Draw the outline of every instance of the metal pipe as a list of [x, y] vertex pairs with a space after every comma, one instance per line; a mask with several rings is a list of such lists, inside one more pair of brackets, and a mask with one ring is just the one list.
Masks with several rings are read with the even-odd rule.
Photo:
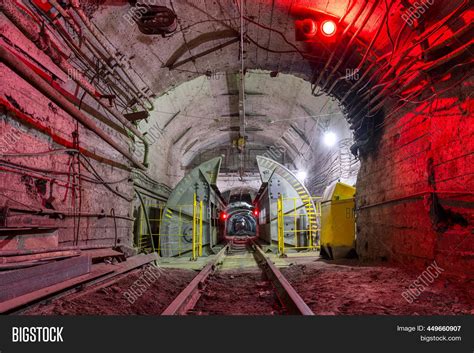
[[146, 171], [146, 167], [142, 164], [124, 148], [118, 144], [96, 125], [95, 122], [78, 109], [70, 102], [60, 94], [36, 73], [26, 65], [23, 63], [18, 61], [15, 56], [2, 46], [0, 49], [0, 58], [4, 61], [6, 65], [24, 79], [31, 84], [43, 94], [87, 128], [94, 132], [112, 147], [119, 152], [131, 162], [136, 167]]
[[[100, 50], [95, 47], [90, 39], [84, 34], [83, 34], [81, 29], [74, 17], [69, 14], [56, 0], [49, 0], [49, 2], [63, 17], [66, 21], [74, 30], [80, 38], [84, 41], [84, 45], [93, 53], [95, 52], [97, 56], [101, 61], [103, 65], [112, 76], [114, 73], [114, 69], [110, 65], [106, 57], [100, 51]], [[79, 48], [75, 47], [82, 55], [82, 56], [86, 57]], [[127, 97], [127, 101], [131, 101], [129, 97]], [[70, 44], [75, 46], [74, 42]], [[128, 88], [130, 88], [127, 84]]]
[[30, 67], [62, 95], [68, 99], [72, 103], [92, 116], [115, 130], [128, 137], [129, 135], [125, 129], [109, 119], [103, 114], [85, 102], [81, 100], [71, 93], [63, 88], [52, 76], [44, 71], [40, 68], [31, 63], [22, 57], [12, 50], [9, 51], [16, 56], [20, 60]]
[[[17, 208], [9, 208], [9, 210], [16, 213], [25, 214], [30, 214], [40, 216], [53, 216], [74, 217], [80, 215], [81, 217], [88, 218], [112, 218], [125, 220], [133, 222], [135, 219], [130, 217], [118, 215], [110, 215], [102, 213], [89, 213], [83, 212], [74, 214], [60, 211], [54, 211], [43, 209], [39, 209], [35, 210], [35, 209], [30, 210]], [[10, 217], [15, 217], [16, 215], [11, 214]]]
[[71, 4], [74, 10], [97, 41], [105, 50], [112, 58], [114, 58], [126, 77], [130, 82], [133, 86], [131, 90], [131, 92], [135, 97], [139, 103], [146, 110], [153, 110], [153, 103], [146, 97], [145, 97], [149, 105], [150, 103], [150, 108], [145, 107], [141, 102], [139, 97], [138, 97], [133, 89], [134, 88], [138, 91], [143, 95], [144, 94], [140, 90], [131, 79], [123, 67], [120, 58], [117, 57], [116, 53], [116, 49], [106, 42], [102, 40], [101, 35], [93, 23], [89, 19], [85, 14], [80, 6], [80, 2], [76, 0], [72, 0]]
[[87, 80], [83, 75], [68, 62], [64, 58], [59, 51], [50, 45], [50, 39], [48, 35], [44, 33], [40, 35], [40, 31], [36, 25], [27, 20], [23, 14], [12, 4], [8, 1], [0, 0], [0, 8], [5, 14], [37, 47], [48, 55], [59, 67], [64, 72], [69, 75], [74, 71], [73, 80], [82, 88], [108, 112], [112, 115], [144, 143], [144, 154], [143, 165], [148, 166], [148, 160], [149, 144], [144, 136], [129, 121], [113, 108], [104, 103], [100, 98], [101, 94]]
[[77, 35], [81, 37], [82, 33], [81, 29], [69, 14], [64, 10], [62, 6], [57, 3], [57, 1], [53, 0], [49, 0], [49, 2], [60, 14], [69, 24], [74, 30], [77, 34]]
[[[8, 111], [9, 111], [12, 118], [17, 120], [29, 127], [49, 136], [54, 142], [69, 149], [76, 149], [74, 143], [58, 135], [48, 126], [42, 125], [32, 118], [18, 109], [5, 99], [0, 96], [0, 106], [4, 107]], [[127, 171], [132, 171], [131, 167], [122, 163], [98, 155], [84, 148], [79, 147], [79, 152], [84, 155], [104, 164]]]
[[[41, 50], [51, 58], [53, 62], [57, 64], [65, 73], [70, 73], [74, 69], [64, 58], [62, 54], [55, 46], [51, 45], [51, 41], [50, 37], [39, 29], [37, 25], [28, 20], [24, 14], [16, 8], [14, 3], [6, 0], [0, 0], [0, 9], [13, 24], [20, 29], [23, 34], [30, 40]], [[92, 85], [89, 85], [89, 90], [94, 91], [94, 95], [99, 94]], [[81, 74], [80, 79], [88, 84], [86, 79]]]

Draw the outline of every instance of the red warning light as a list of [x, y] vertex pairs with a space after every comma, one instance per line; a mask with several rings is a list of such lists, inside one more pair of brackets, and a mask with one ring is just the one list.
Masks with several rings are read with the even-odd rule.
[[321, 47], [323, 47], [337, 43], [338, 36], [338, 32], [340, 32], [339, 24], [342, 23], [341, 19], [336, 15], [322, 11], [319, 11], [307, 6], [293, 6], [291, 12], [295, 19], [295, 37], [296, 41], [310, 42]]
[[226, 220], [228, 216], [227, 213], [223, 212], [221, 212], [221, 218], [222, 220]]
[[254, 209], [253, 213], [255, 217], [257, 217], [259, 213], [258, 209]]
[[336, 32], [337, 27], [335, 22], [331, 20], [327, 20], [322, 23], [321, 28], [322, 33], [327, 36], [331, 36], [335, 34]]

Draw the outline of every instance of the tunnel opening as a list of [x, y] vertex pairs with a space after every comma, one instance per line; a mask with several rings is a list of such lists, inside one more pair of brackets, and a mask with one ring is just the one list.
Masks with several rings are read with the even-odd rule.
[[241, 208], [233, 212], [231, 212], [228, 217], [226, 228], [225, 236], [228, 237], [236, 236], [237, 237], [257, 237], [257, 222], [254, 215], [252, 211], [244, 210]]
[[[240, 142], [238, 136], [238, 73], [219, 73], [211, 79], [206, 76], [197, 77], [172, 89], [155, 102], [164, 111], [156, 118], [164, 122], [168, 134], [176, 136], [171, 139], [174, 159], [181, 161], [181, 168], [178, 164], [170, 165], [168, 176], [175, 180], [183, 180], [196, 168], [214, 158], [222, 158], [215, 186], [229, 209], [235, 202], [245, 202], [263, 211], [258, 228], [275, 221], [276, 204], [262, 208], [256, 199], [263, 186], [257, 159], [260, 155], [276, 161], [291, 171], [292, 178], [306, 188], [312, 197], [322, 197], [327, 188], [337, 182], [355, 185], [360, 165], [359, 158], [354, 155], [354, 139], [344, 112], [336, 99], [320, 94], [316, 98], [311, 92], [311, 84], [293, 75], [280, 74], [275, 77], [269, 71], [257, 70], [248, 70], [245, 76], [246, 82], [247, 106], [249, 118], [246, 138]], [[304, 218], [291, 220], [292, 225], [285, 234], [287, 238], [287, 251], [297, 243], [301, 246], [300, 252], [319, 240], [319, 235], [311, 236], [305, 232], [310, 222]], [[158, 160], [164, 158], [162, 142], [167, 144], [162, 131], [149, 153], [152, 159]], [[212, 243], [216, 243], [228, 237], [224, 227], [230, 223], [228, 218], [217, 230], [217, 237]], [[263, 236], [266, 242], [274, 245], [277, 241], [268, 228]], [[179, 112], [177, 116], [169, 114], [166, 107], [172, 101]], [[144, 123], [144, 130], [157, 132], [155, 122]], [[295, 193], [292, 199], [284, 202], [300, 204], [299, 195]], [[208, 111], [207, 100], [214, 102], [213, 112]], [[186, 126], [180, 122], [187, 118], [195, 121]], [[219, 210], [230, 216], [222, 205]], [[188, 244], [192, 244], [188, 235], [184, 240]], [[209, 120], [209, 113], [216, 117]], [[209, 136], [209, 130], [217, 132]], [[284, 214], [292, 214], [288, 208]], [[187, 257], [190, 251], [181, 254]], [[203, 123], [197, 126], [196, 121]]]

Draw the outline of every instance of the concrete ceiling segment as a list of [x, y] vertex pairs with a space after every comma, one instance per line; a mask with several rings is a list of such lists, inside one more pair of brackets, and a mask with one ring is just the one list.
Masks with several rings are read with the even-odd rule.
[[[161, 121], [171, 114], [180, 111], [179, 115], [165, 129], [165, 146], [160, 146], [160, 153], [167, 156], [167, 165], [175, 165], [185, 157], [188, 161], [201, 150], [224, 143], [229, 143], [235, 134], [231, 132], [213, 132], [224, 123], [219, 119], [226, 114], [233, 115], [237, 102], [235, 74], [240, 70], [239, 44], [236, 40], [240, 32], [238, 3], [230, 0], [219, 1], [209, 0], [196, 1], [186, 0], [174, 0], [173, 2], [163, 1], [158, 4], [172, 7], [178, 15], [179, 22], [178, 31], [169, 37], [143, 35], [134, 23], [126, 20], [131, 6], [125, 1], [105, 2], [93, 15], [93, 20], [116, 46], [120, 52], [131, 58], [133, 67], [149, 85], [157, 97], [152, 117], [157, 116]], [[272, 141], [278, 140], [298, 114], [322, 116], [326, 113], [335, 114], [330, 118], [338, 120], [342, 114], [336, 102], [329, 100], [327, 96], [314, 97], [307, 81], [316, 74], [315, 65], [326, 61], [323, 48], [324, 43], [316, 43], [311, 49], [312, 63], [302, 57], [301, 52], [309, 53], [307, 44], [294, 41], [294, 9], [299, 6], [327, 12], [342, 18], [346, 27], [360, 11], [362, 15], [351, 29], [352, 33], [364, 24], [364, 30], [357, 35], [357, 42], [360, 49], [355, 51], [355, 61], [363, 55], [376, 34], [381, 20], [388, 11], [386, 2], [366, 0], [343, 1], [329, 0], [257, 0], [245, 2], [245, 34], [248, 38], [245, 45], [245, 68], [253, 71], [247, 79], [247, 91], [264, 94], [257, 96], [247, 93], [248, 111], [272, 117], [273, 124], [249, 117], [247, 121], [266, 127], [261, 137]], [[308, 152], [313, 152], [313, 146], [319, 148], [320, 132], [332, 125], [343, 129], [342, 124], [321, 117], [314, 123], [305, 119], [302, 129], [310, 142]], [[367, 53], [369, 60], [374, 60], [390, 50], [392, 43], [384, 31]], [[298, 164], [314, 161], [317, 152], [310, 156], [305, 156], [298, 151], [305, 146], [287, 146], [296, 154]], [[401, 18], [390, 13], [387, 26], [394, 34], [405, 24]], [[345, 68], [356, 68], [357, 62], [347, 62], [338, 70], [339, 76], [344, 77]], [[373, 3], [376, 8], [366, 25], [364, 19]], [[198, 55], [217, 46], [221, 48], [202, 56]], [[268, 71], [280, 73], [277, 78], [269, 78]], [[252, 133], [249, 140], [261, 136]], [[209, 79], [202, 76], [206, 73], [212, 75]], [[228, 128], [233, 119], [227, 119]], [[347, 132], [342, 132], [340, 136], [346, 136]], [[168, 175], [177, 173], [168, 171]]]
[[[158, 96], [181, 83], [201, 75], [210, 70], [214, 72], [238, 72], [240, 64], [239, 51], [237, 42], [207, 55], [170, 70], [166, 65], [177, 55], [181, 54], [177, 61], [183, 60], [225, 43], [231, 38], [231, 34], [223, 37], [221, 33], [234, 31], [237, 37], [240, 30], [239, 13], [236, 2], [229, 0], [220, 1], [208, 0], [197, 1], [185, 0], [173, 0], [173, 7], [179, 18], [179, 31], [169, 38], [158, 36], [149, 36], [142, 34], [134, 24], [126, 20], [130, 10], [129, 4], [125, 2], [120, 6], [111, 6], [103, 5], [94, 15], [94, 20], [114, 43], [123, 43], [119, 49], [129, 56], [133, 56], [133, 63], [137, 70], [150, 85]], [[312, 75], [312, 69], [308, 62], [302, 59], [300, 55], [295, 49], [294, 44], [301, 51], [305, 50], [303, 43], [294, 43], [294, 33], [292, 9], [298, 6], [305, 6], [329, 12], [337, 16], [342, 16], [350, 3], [354, 4], [346, 18], [347, 22], [356, 14], [359, 7], [369, 7], [367, 1], [322, 1], [255, 0], [245, 2], [245, 14], [249, 19], [245, 26], [245, 33], [261, 47], [251, 43], [246, 44], [245, 53], [246, 67], [252, 69], [263, 69], [288, 73], [307, 79]], [[361, 41], [369, 41], [379, 19], [383, 16], [385, 5], [380, 2], [366, 31], [360, 35]], [[193, 41], [204, 36], [197, 46]], [[168, 2], [161, 3], [169, 6]]]
[[258, 174], [253, 175], [245, 176], [243, 180], [240, 180], [237, 175], [229, 176], [219, 176], [218, 183], [217, 181], [217, 186], [222, 194], [230, 190], [248, 190], [255, 194], [257, 193], [261, 185], [261, 181]]
[[[223, 145], [230, 145], [233, 138], [237, 137], [237, 132], [232, 132], [230, 128], [238, 126], [238, 121], [233, 121], [233, 117], [238, 117], [238, 97], [234, 83], [236, 75], [221, 73], [212, 78], [201, 76], [170, 90], [156, 100], [156, 109], [152, 113], [148, 123], [140, 124], [141, 131], [147, 131], [156, 124], [163, 130], [165, 138], [162, 143], [152, 146], [152, 156], [157, 148], [161, 154], [165, 148], [168, 152], [168, 164], [178, 164], [171, 174], [175, 175], [192, 161], [197, 154], [204, 150]], [[268, 72], [258, 71], [249, 71], [246, 76], [247, 80], [246, 89], [249, 115], [247, 119], [248, 135], [248, 143], [272, 146], [278, 143], [285, 145], [289, 157], [293, 160], [299, 157], [304, 161], [301, 151], [311, 152], [310, 145], [313, 140], [317, 140], [322, 130], [319, 128], [329, 124], [328, 122], [335, 119], [345, 121], [338, 104], [326, 96], [315, 97], [310, 94], [310, 84], [291, 75], [282, 74], [271, 78]], [[286, 131], [291, 130], [294, 126], [301, 131], [306, 141], [297, 139], [291, 146], [282, 137]], [[341, 131], [340, 135], [349, 133], [348, 127], [344, 127], [347, 131]], [[251, 131], [252, 127], [262, 131]]]

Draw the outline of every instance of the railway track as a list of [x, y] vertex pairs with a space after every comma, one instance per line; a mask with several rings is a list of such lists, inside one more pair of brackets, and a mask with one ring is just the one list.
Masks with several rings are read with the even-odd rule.
[[[245, 239], [230, 241], [199, 273], [165, 310], [162, 314], [166, 316], [175, 315], [239, 315], [243, 314], [264, 315], [315, 315], [279, 270], [257, 244], [251, 240]], [[225, 270], [219, 270], [220, 266], [227, 260], [231, 261], [233, 257], [244, 256], [251, 253], [255, 262], [255, 269]]]

